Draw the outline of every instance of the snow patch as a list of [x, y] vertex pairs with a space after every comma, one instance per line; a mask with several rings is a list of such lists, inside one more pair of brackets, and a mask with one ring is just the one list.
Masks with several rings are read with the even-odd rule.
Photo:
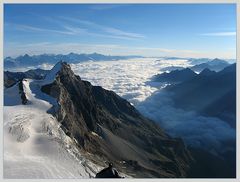
[[60, 71], [62, 67], [62, 63], [64, 62], [60, 61], [50, 70], [50, 71], [46, 76], [42, 84], [44, 85], [52, 83], [55, 79], [58, 72]]

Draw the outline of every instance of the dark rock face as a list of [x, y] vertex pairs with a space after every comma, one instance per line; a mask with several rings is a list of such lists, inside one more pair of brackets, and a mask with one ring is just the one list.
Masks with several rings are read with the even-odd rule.
[[24, 105], [26, 105], [28, 101], [28, 100], [24, 91], [23, 86], [22, 80], [23, 81], [22, 79], [21, 82], [20, 80], [18, 84], [19, 88], [19, 93], [21, 97], [22, 103]]
[[115, 168], [114, 169], [112, 165], [111, 162], [107, 168], [105, 168], [96, 174], [96, 178], [124, 178], [120, 176], [118, 172]]
[[68, 64], [62, 62], [62, 68], [58, 73], [54, 82], [42, 87], [42, 91], [57, 99], [59, 104], [58, 109], [55, 114], [62, 127], [66, 134], [76, 141], [80, 150], [87, 152], [89, 157], [96, 162], [102, 164], [102, 161], [113, 161], [117, 169], [122, 172], [134, 177], [185, 177], [189, 169], [192, 158], [190, 154], [183, 144], [182, 140], [169, 137], [159, 126], [152, 121], [142, 116], [130, 103], [123, 99], [113, 92], [104, 89], [98, 86], [92, 86], [89, 82], [81, 80], [79, 76], [74, 75]]

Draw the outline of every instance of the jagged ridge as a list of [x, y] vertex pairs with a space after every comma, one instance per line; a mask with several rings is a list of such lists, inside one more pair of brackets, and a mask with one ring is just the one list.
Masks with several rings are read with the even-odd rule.
[[144, 117], [128, 102], [113, 92], [104, 89], [98, 86], [92, 86], [89, 82], [81, 80], [79, 76], [74, 75], [69, 65], [61, 62], [62, 66], [53, 83], [42, 86], [42, 91], [57, 99], [59, 105], [55, 115], [61, 124], [66, 134], [75, 140], [79, 148], [84, 151], [95, 155], [91, 158], [96, 162], [100, 162], [104, 160], [113, 161], [119, 170], [134, 177], [185, 177], [189, 168], [189, 165], [192, 159], [190, 154], [183, 144], [182, 140], [169, 137], [159, 126], [152, 121]]

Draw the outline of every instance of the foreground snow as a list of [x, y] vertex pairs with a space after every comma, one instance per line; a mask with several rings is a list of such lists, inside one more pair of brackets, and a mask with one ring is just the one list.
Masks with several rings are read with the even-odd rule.
[[29, 101], [27, 105], [22, 105], [19, 93], [18, 92], [18, 85], [4, 90], [4, 166], [3, 168], [4, 178], [85, 178], [94, 177], [96, 173], [100, 168], [83, 158], [77, 150], [73, 142], [61, 129], [58, 122], [56, 120], [52, 115], [46, 112], [51, 108], [55, 101], [50, 97], [42, 93], [40, 90], [41, 81], [35, 81], [27, 79], [28, 80], [23, 81], [24, 90]]

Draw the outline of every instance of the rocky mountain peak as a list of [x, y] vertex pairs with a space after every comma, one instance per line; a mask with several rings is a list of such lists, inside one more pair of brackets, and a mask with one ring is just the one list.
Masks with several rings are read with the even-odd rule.
[[61, 67], [60, 71], [61, 73], [62, 74], [66, 76], [74, 77], [74, 73], [71, 68], [70, 65], [65, 62], [61, 61], [60, 63]]
[[54, 107], [55, 112], [53, 113], [61, 124], [61, 127], [66, 134], [75, 141], [80, 150], [85, 151], [88, 158], [94, 157], [95, 162], [101, 163], [104, 161], [113, 161], [116, 167], [126, 174], [130, 173], [134, 173], [135, 177], [185, 177], [191, 161], [191, 156], [181, 140], [169, 137], [157, 124], [141, 115], [128, 101], [122, 98], [112, 91], [106, 90], [99, 86], [92, 86], [89, 82], [81, 80], [81, 77], [75, 75], [68, 64], [60, 61], [51, 71], [50, 75], [55, 77], [52, 81], [42, 86], [41, 90], [52, 97], [56, 98], [59, 105]]

